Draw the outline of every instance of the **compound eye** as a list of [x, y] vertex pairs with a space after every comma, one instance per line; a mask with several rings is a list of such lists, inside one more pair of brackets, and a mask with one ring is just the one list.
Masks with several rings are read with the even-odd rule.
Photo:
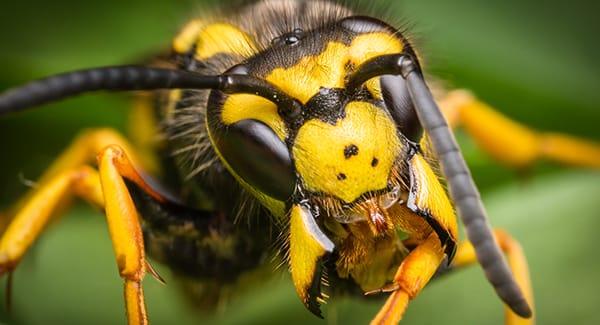
[[423, 131], [414, 106], [409, 94], [405, 79], [400, 76], [390, 75], [384, 75], [380, 77], [380, 83], [383, 97], [385, 104], [393, 118], [399, 131], [408, 139], [413, 142], [418, 143], [422, 135]]
[[291, 157], [287, 146], [275, 133], [272, 129], [260, 121], [247, 119], [228, 126], [221, 136], [216, 138], [216, 144], [221, 155], [233, 171], [244, 181], [261, 192], [281, 201], [287, 201], [293, 193], [295, 187], [296, 179]]
[[[232, 124], [214, 126], [209, 122], [209, 127], [212, 131], [214, 143], [221, 157], [233, 173], [248, 185], [273, 198], [282, 201], [287, 201], [294, 192], [296, 181], [296, 176], [289, 151], [286, 145], [269, 126], [260, 121], [252, 119], [244, 119]], [[207, 120], [219, 121], [221, 112], [219, 108], [225, 97], [224, 93], [212, 92], [209, 101]], [[245, 64], [239, 64], [226, 71], [223, 75], [249, 75], [249, 69]]]

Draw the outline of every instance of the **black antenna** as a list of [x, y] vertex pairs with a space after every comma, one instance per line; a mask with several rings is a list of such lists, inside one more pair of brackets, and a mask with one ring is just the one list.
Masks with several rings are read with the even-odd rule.
[[207, 76], [181, 70], [154, 68], [143, 66], [115, 66], [89, 69], [65, 73], [34, 81], [23, 86], [11, 89], [0, 95], [0, 115], [18, 111], [88, 92], [105, 90], [110, 91], [123, 91], [169, 89], [215, 89], [230, 93], [249, 93], [263, 97], [277, 104], [281, 109], [296, 112], [302, 109], [297, 101], [264, 80], [247, 75], [227, 75]]
[[374, 77], [384, 75], [400, 75], [406, 80], [408, 91], [412, 100], [421, 124], [429, 136], [435, 153], [440, 161], [443, 173], [447, 181], [450, 195], [466, 228], [467, 235], [475, 249], [478, 260], [485, 272], [487, 279], [493, 286], [500, 298], [519, 316], [528, 318], [532, 316], [532, 311], [521, 290], [515, 280], [494, 238], [480, 195], [454, 137], [424, 80], [420, 70], [411, 57], [404, 54], [395, 54], [376, 57], [362, 64], [350, 78], [347, 84], [348, 91], [353, 91], [359, 88], [366, 81]]

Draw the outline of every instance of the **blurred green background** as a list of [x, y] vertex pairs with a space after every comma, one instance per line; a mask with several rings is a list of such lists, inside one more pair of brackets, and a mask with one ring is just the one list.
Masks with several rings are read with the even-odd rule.
[[[468, 88], [509, 116], [539, 129], [567, 132], [600, 141], [600, 49], [597, 41], [599, 4], [591, 1], [548, 1], [404, 0], [390, 2], [390, 16], [403, 17], [411, 23], [414, 35], [426, 58], [429, 72], [448, 81], [450, 85]], [[600, 227], [600, 172], [558, 167], [542, 161], [524, 175], [494, 163], [460, 132], [459, 139], [482, 192], [494, 225], [506, 228], [521, 241], [530, 260], [539, 324], [599, 324], [600, 287], [597, 231]], [[50, 74], [85, 67], [132, 62], [163, 49], [182, 23], [202, 10], [202, 6], [218, 1], [116, 1], [23, 0], [0, 2], [0, 89]], [[24, 260], [15, 274], [12, 313], [0, 312], [0, 322], [15, 324], [119, 324], [124, 322], [121, 286], [103, 218], [97, 211], [78, 205], [62, 222], [52, 227]], [[35, 179], [77, 132], [85, 127], [110, 126], [125, 130], [128, 96], [99, 94], [86, 96], [0, 119], [0, 206], [5, 207], [27, 190], [23, 179]], [[227, 324], [261, 324], [296, 323], [361, 324], [367, 322], [381, 304], [346, 298], [335, 299], [325, 307], [327, 320], [318, 320], [305, 310], [296, 298], [289, 277], [280, 271], [270, 283], [264, 283], [213, 315], [202, 315], [190, 310], [178, 292], [176, 283], [165, 266], [157, 266], [170, 285], [163, 286], [148, 278], [145, 284], [150, 317], [154, 324], [192, 324], [210, 321]], [[478, 267], [472, 267], [432, 283], [410, 306], [403, 324], [498, 324], [502, 322], [502, 307]]]

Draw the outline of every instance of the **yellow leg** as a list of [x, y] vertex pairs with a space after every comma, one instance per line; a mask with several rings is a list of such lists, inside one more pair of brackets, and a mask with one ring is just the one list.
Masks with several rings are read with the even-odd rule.
[[[528, 301], [530, 306], [533, 306], [533, 296], [527, 263], [526, 259], [520, 244], [507, 233], [501, 230], [494, 230], [496, 240], [507, 257], [508, 263], [515, 277], [515, 279], [523, 291]], [[477, 263], [477, 258], [473, 247], [470, 242], [464, 242], [459, 245], [452, 266], [459, 267]], [[508, 307], [505, 307], [506, 325], [531, 325], [535, 323], [535, 317], [527, 319], [522, 318], [513, 313]]]
[[[124, 177], [131, 181], [160, 203], [166, 200], [158, 193], [153, 191], [142, 179], [120, 146], [110, 145], [100, 151], [98, 158], [98, 172], [89, 166], [70, 167], [70, 162], [58, 160], [63, 171], [52, 170], [34, 191], [28, 195], [0, 240], [0, 273], [11, 272], [16, 266], [28, 249], [38, 237], [61, 202], [74, 194], [97, 206], [104, 208], [119, 272], [125, 282], [124, 287], [128, 324], [146, 324], [147, 320], [141, 283], [146, 270], [157, 276], [146, 262], [142, 234], [138, 214], [124, 181]], [[77, 153], [79, 148], [70, 148], [67, 153]]]
[[73, 194], [77, 195], [99, 206], [104, 206], [104, 199], [101, 192], [98, 174], [92, 167], [83, 166], [59, 174], [47, 181], [44, 186], [38, 188], [15, 216], [0, 240], [0, 272], [12, 271], [25, 252], [39, 235], [47, 224], [53, 212], [59, 204]]
[[495, 159], [512, 167], [521, 168], [529, 166], [538, 159], [549, 159], [565, 164], [584, 167], [600, 168], [600, 144], [586, 140], [562, 134], [537, 132], [502, 115], [486, 104], [480, 101], [468, 91], [462, 90], [450, 91], [439, 103], [450, 125], [454, 127], [462, 126], [471, 135], [481, 148], [487, 152]]
[[[99, 129], [92, 129], [84, 131], [79, 135], [75, 139], [59, 156], [38, 180], [37, 187], [42, 187], [51, 179], [63, 172], [68, 171], [93, 162], [97, 154], [110, 145], [117, 145], [123, 149], [133, 161], [134, 166], [139, 167], [145, 167], [137, 158], [138, 154], [124, 137], [114, 130], [105, 128]], [[22, 209], [24, 202], [29, 201], [36, 191], [33, 190], [28, 193], [20, 200], [8, 211], [7, 215], [9, 219], [14, 216], [16, 212]]]
[[371, 322], [371, 324], [396, 324], [401, 320], [409, 301], [415, 297], [429, 281], [438, 268], [444, 257], [444, 251], [437, 236], [438, 235], [432, 234], [422, 243], [413, 250], [403, 261], [395, 275], [393, 283], [387, 287], [378, 290], [378, 292], [391, 292], [390, 296], [387, 300], [385, 304]]
[[161, 197], [151, 191], [134, 169], [122, 149], [117, 146], [109, 146], [99, 154], [98, 159], [100, 178], [105, 201], [105, 210], [114, 252], [121, 277], [125, 280], [124, 289], [128, 324], [147, 324], [147, 319], [141, 283], [146, 270], [146, 263], [142, 233], [139, 218], [134, 203], [124, 182], [125, 177], [144, 189], [156, 199], [162, 201]]

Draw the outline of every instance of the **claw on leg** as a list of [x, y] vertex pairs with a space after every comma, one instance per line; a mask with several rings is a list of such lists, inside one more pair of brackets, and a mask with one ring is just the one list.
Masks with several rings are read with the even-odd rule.
[[166, 282], [162, 277], [154, 268], [149, 261], [146, 261], [146, 269], [154, 279], [155, 279], [160, 283], [164, 285], [166, 284]]

